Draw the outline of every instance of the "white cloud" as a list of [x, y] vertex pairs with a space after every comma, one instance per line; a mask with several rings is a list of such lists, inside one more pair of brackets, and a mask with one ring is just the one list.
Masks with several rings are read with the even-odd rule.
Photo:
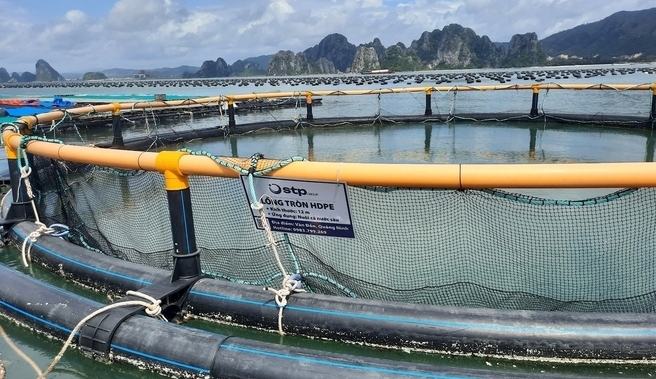
[[383, 6], [383, 4], [382, 0], [355, 0], [356, 2], [360, 3], [362, 8], [381, 7]]
[[277, 21], [282, 21], [286, 19], [290, 15], [294, 13], [294, 9], [284, 0], [275, 0], [274, 2], [273, 0], [267, 9], [277, 16]]
[[302, 51], [319, 43], [322, 38], [331, 33], [342, 33], [353, 44], [369, 43], [377, 36], [386, 47], [401, 41], [407, 46], [423, 32], [441, 28], [453, 22], [471, 28], [479, 35], [487, 35], [494, 41], [509, 41], [513, 34], [535, 31], [540, 38], [582, 23], [597, 21], [619, 10], [632, 10], [645, 8], [641, 0], [598, 0], [591, 4], [588, 0], [408, 0], [403, 1], [381, 0], [253, 0], [238, 2], [199, 0], [118, 0], [102, 14], [93, 13], [95, 9], [83, 0], [70, 9], [50, 8], [47, 16], [35, 17], [33, 13], [45, 10], [20, 8], [40, 2], [11, 2], [0, 0], [0, 65], [11, 71], [33, 71], [36, 59], [45, 59], [58, 70], [65, 72], [115, 67], [148, 68], [186, 64], [198, 66], [205, 60], [222, 57], [229, 63], [251, 56], [275, 53], [280, 50]]
[[86, 22], [87, 18], [85, 13], [79, 10], [71, 10], [67, 12], [66, 11], [65, 18], [72, 24], [81, 24], [85, 22]]

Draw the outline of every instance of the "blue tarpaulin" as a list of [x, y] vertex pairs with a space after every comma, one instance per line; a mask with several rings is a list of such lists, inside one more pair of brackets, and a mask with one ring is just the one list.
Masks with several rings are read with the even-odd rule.
[[16, 117], [39, 114], [40, 113], [44, 113], [50, 111], [52, 108], [33, 107], [28, 106], [24, 107], [10, 107], [4, 108], [7, 113], [11, 116]]
[[60, 97], [56, 97], [51, 101], [39, 101], [39, 105], [42, 107], [53, 108], [51, 107], [62, 108], [67, 108], [71, 107], [75, 105], [75, 102], [64, 100], [64, 99]]
[[38, 101], [38, 106], [31, 106], [27, 105], [23, 106], [19, 106], [3, 105], [2, 108], [10, 116], [14, 117], [18, 117], [38, 114], [47, 112], [53, 109], [65, 108], [69, 108], [75, 106], [75, 102], [65, 100], [60, 97], [56, 97], [51, 101]]

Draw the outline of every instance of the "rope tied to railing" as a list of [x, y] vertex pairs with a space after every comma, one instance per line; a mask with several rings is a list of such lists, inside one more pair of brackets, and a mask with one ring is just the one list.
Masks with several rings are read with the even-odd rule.
[[300, 125], [302, 127], [303, 122], [303, 118], [300, 109], [302, 94], [299, 90], [299, 92], [293, 91], [292, 98], [293, 100], [294, 98], [294, 111], [293, 109], [294, 114], [291, 119], [295, 123], [294, 130], [297, 130]]
[[449, 113], [446, 122], [450, 122], [455, 118], [456, 106], [456, 105], [458, 90], [457, 86], [455, 86], [455, 90], [453, 92], [453, 96], [451, 101]]
[[[6, 130], [4, 129], [9, 129], [16, 133], [20, 133], [20, 127], [16, 124], [19, 122], [2, 122], [4, 123], [0, 123], [0, 132], [4, 132]], [[0, 138], [0, 142], [4, 147], [5, 143], [5, 142], [3, 138]]]
[[381, 111], [381, 93], [379, 92], [377, 96], [377, 109], [375, 114], [374, 115], [374, 116], [376, 120], [380, 117]]
[[282, 315], [284, 307], [287, 305], [287, 299], [293, 292], [306, 292], [301, 287], [301, 278], [300, 274], [296, 274], [288, 275], [279, 255], [276, 242], [272, 231], [267, 219], [263, 204], [258, 201], [258, 197], [255, 190], [253, 177], [259, 160], [265, 157], [260, 153], [256, 153], [251, 158], [251, 163], [248, 172], [249, 191], [252, 199], [251, 208], [258, 211], [259, 213], [262, 226], [265, 231], [269, 246], [271, 247], [279, 269], [283, 277], [282, 285], [280, 289], [276, 290], [265, 286], [264, 290], [269, 290], [275, 293], [275, 301], [279, 308], [278, 321], [278, 331], [281, 336], [285, 334], [282, 328]]
[[35, 223], [39, 228], [32, 232], [24, 239], [21, 251], [22, 261], [25, 267], [28, 267], [31, 260], [31, 250], [32, 246], [40, 236], [45, 234], [57, 237], [61, 237], [67, 235], [69, 231], [68, 226], [61, 224], [53, 224], [49, 227], [40, 221], [39, 214], [35, 202], [35, 198], [29, 178], [32, 172], [26, 150], [28, 142], [34, 140], [63, 143], [62, 141], [49, 139], [35, 136], [22, 136], [17, 152], [17, 162], [20, 173], [20, 178], [19, 185], [14, 198], [14, 202], [19, 202], [20, 198], [20, 186], [23, 185], [25, 189], [25, 193], [31, 204], [34, 213]]
[[283, 276], [288, 275], [280, 259], [277, 249], [277, 242], [276, 242], [267, 219], [263, 204], [259, 202], [254, 186], [253, 175], [257, 167], [258, 160], [265, 157], [260, 153], [256, 153], [251, 158], [251, 163], [248, 172], [248, 177], [249, 189], [252, 199], [251, 208], [259, 212], [261, 221], [267, 237], [268, 243], [271, 246], [279, 268]]
[[56, 123], [54, 118], [52, 121], [49, 130], [43, 132], [43, 134], [48, 133], [54, 133], [59, 127], [62, 123], [69, 119], [73, 127], [81, 141], [84, 142], [84, 140], [80, 133], [80, 132], [76, 124], [72, 114], [66, 109], [59, 109], [58, 111], [62, 112], [63, 116]]
[[276, 295], [276, 303], [280, 309], [278, 313], [278, 331], [281, 336], [285, 334], [282, 328], [282, 312], [287, 303], [287, 299], [293, 292], [306, 292], [301, 287], [301, 274], [287, 274], [287, 271], [281, 261], [277, 246], [278, 246], [268, 221], [264, 207], [255, 191], [255, 187], [253, 178], [267, 173], [277, 169], [295, 161], [306, 160], [300, 157], [293, 157], [286, 160], [282, 161], [275, 165], [259, 170], [257, 168], [259, 161], [264, 158], [264, 154], [258, 153], [252, 155], [248, 169], [239, 166], [233, 163], [225, 161], [205, 151], [194, 152], [188, 149], [180, 149], [193, 155], [201, 155], [209, 157], [220, 165], [233, 169], [244, 175], [248, 175], [248, 181], [249, 191], [252, 200], [251, 204], [251, 208], [258, 211], [263, 228], [266, 234], [267, 241], [273, 252], [279, 270], [283, 277], [282, 288], [278, 290], [266, 287], [263, 289], [273, 291]]
[[[223, 159], [205, 150], [195, 151], [185, 148], [183, 148], [178, 151], [188, 152], [191, 155], [208, 157], [218, 164], [231, 169], [243, 175], [247, 175], [251, 172], [250, 165], [248, 169], [242, 167], [232, 162]], [[306, 159], [302, 157], [291, 157], [284, 160], [281, 160], [276, 164], [260, 169], [254, 169], [252, 172], [253, 176], [262, 176], [294, 162], [301, 161], [306, 161]], [[264, 158], [263, 156], [257, 160]]]
[[260, 202], [254, 187], [254, 177], [264, 175], [296, 161], [306, 161], [301, 157], [292, 157], [285, 160], [282, 160], [275, 164], [258, 170], [258, 165], [260, 160], [264, 159], [264, 155], [260, 153], [253, 154], [250, 159], [248, 168], [242, 167], [236, 164], [222, 159], [206, 151], [194, 151], [184, 148], [179, 150], [187, 152], [191, 155], [207, 156], [218, 164], [232, 169], [243, 175], [248, 175], [249, 192], [252, 200], [251, 204], [251, 208], [258, 211], [262, 227], [265, 231], [268, 244], [271, 248], [274, 254], [278, 268], [283, 278], [282, 285], [280, 290], [276, 290], [266, 287], [265, 290], [270, 290], [276, 293], [276, 303], [279, 307], [278, 328], [281, 335], [285, 334], [282, 328], [282, 310], [286, 306], [288, 296], [295, 292], [306, 292], [301, 287], [301, 278], [300, 274], [289, 274], [282, 263], [277, 247], [277, 243], [270, 226], [264, 209], [264, 205]]
[[[283, 160], [276, 164], [265, 168], [257, 169], [257, 164], [265, 157], [261, 154], [256, 154], [250, 158], [249, 168], [247, 169], [228, 161], [226, 161], [206, 151], [194, 151], [184, 148], [179, 150], [190, 153], [190, 155], [203, 156], [209, 157], [219, 165], [230, 168], [244, 175], [252, 173], [253, 177], [257, 176], [261, 176], [297, 161], [305, 161], [305, 158], [299, 157], [293, 157]], [[291, 292], [287, 296], [294, 292], [307, 292], [302, 287], [301, 282], [302, 278], [298, 264], [293, 256], [293, 252], [290, 251], [297, 272], [288, 276], [278, 255], [277, 258], [277, 264], [283, 277], [282, 286]], [[311, 273], [303, 274], [328, 282], [342, 291], [348, 296], [353, 297], [358, 297], [355, 293], [346, 287], [335, 281], [325, 276]], [[267, 239], [272, 249], [276, 249], [276, 255], [278, 243], [276, 242], [265, 214], [263, 218], [260, 213], [260, 220], [267, 234]], [[260, 285], [263, 283], [249, 282], [240, 280], [221, 274], [212, 274], [234, 282], [255, 285]], [[258, 208], [263, 206], [258, 200], [257, 196], [251, 195], [255, 200], [255, 204], [251, 204], [252, 208], [258, 210]], [[282, 310], [279, 313], [279, 333], [284, 334], [281, 330]], [[266, 286], [264, 290], [278, 291]], [[289, 241], [285, 241], [288, 249], [291, 249]], [[286, 304], [286, 298], [285, 301], [280, 301], [280, 304]], [[282, 290], [281, 295], [286, 293]], [[277, 273], [274, 277], [278, 277]]]

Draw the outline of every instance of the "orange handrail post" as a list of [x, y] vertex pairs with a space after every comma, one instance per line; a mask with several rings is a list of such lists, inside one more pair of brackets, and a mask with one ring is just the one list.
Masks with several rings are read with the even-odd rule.
[[112, 148], [120, 148], [124, 147], [121, 124], [120, 115], [120, 103], [114, 103], [114, 108], [112, 114], [112, 121], [113, 135]]
[[313, 116], [312, 101], [312, 93], [308, 92], [306, 95], [306, 120], [310, 122], [314, 120]]
[[231, 130], [236, 126], [235, 118], [234, 99], [233, 97], [229, 97], [227, 98], [228, 106], [228, 111], [229, 121], [228, 125]]
[[432, 88], [428, 87], [425, 91], [425, 116], [428, 116], [432, 115], [432, 114], [431, 100]]
[[173, 241], [173, 249], [174, 267], [170, 281], [174, 282], [179, 279], [199, 279], [201, 275], [200, 251], [197, 249], [188, 176], [180, 171], [180, 159], [190, 153], [175, 151], [164, 151], [157, 154], [155, 161], [156, 170], [164, 175]]
[[652, 98], [651, 105], [650, 120], [652, 121], [656, 120], [656, 83], [655, 83], [651, 85], [652, 93]]
[[532, 105], [531, 109], [530, 114], [531, 117], [535, 117], [539, 115], [538, 108], [539, 86], [533, 86], [532, 88], [533, 92], [532, 99]]

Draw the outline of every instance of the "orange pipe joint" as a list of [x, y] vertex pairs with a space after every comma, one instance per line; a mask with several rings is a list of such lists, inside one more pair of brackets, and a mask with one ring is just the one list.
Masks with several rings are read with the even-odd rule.
[[189, 154], [188, 152], [174, 151], [163, 151], [158, 153], [155, 162], [156, 169], [164, 175], [165, 187], [167, 191], [182, 190], [189, 187], [188, 176], [182, 173], [179, 162], [182, 157]]
[[35, 127], [37, 123], [38, 119], [37, 119], [36, 115], [34, 116], [24, 116], [20, 117], [16, 122], [15, 120], [15, 124], [22, 124], [23, 126], [24, 127], [19, 127], [21, 132], [25, 134], [31, 134], [32, 132], [33, 127]]
[[6, 155], [8, 159], [17, 159], [18, 157], [17, 148], [13, 147], [10, 142], [10, 140], [14, 137], [18, 138], [19, 141], [22, 137], [21, 133], [7, 131], [3, 132], [2, 136], [4, 141], [5, 147]]

